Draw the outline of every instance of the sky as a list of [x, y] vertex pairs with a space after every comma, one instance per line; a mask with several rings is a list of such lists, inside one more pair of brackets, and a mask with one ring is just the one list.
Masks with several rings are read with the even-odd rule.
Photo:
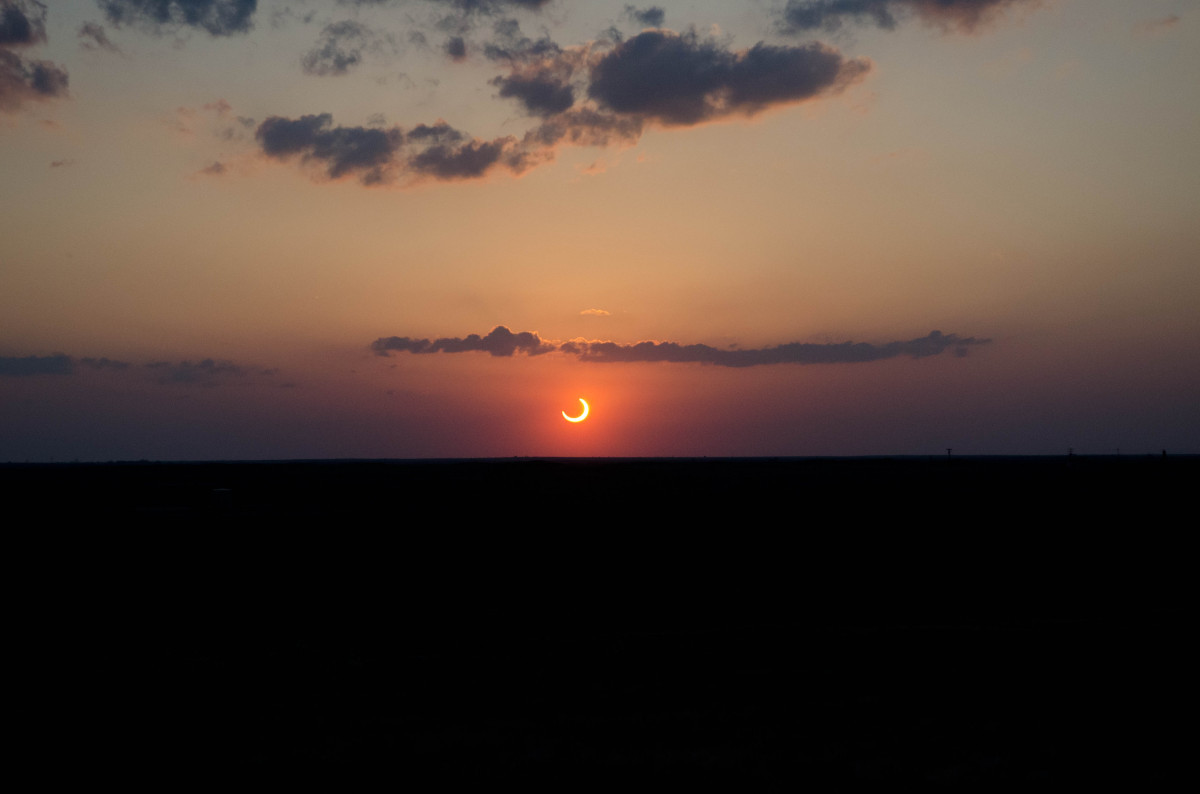
[[[1200, 0], [660, 0], [654, 3], [550, 0], [0, 0], [0, 461], [511, 457], [516, 456], [792, 456], [1200, 452]], [[585, 422], [565, 422], [584, 398], [591, 408]]]

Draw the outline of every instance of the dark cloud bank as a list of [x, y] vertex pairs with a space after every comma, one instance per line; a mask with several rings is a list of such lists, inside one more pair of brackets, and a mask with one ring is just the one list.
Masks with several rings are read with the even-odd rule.
[[972, 337], [964, 338], [935, 331], [917, 339], [876, 344], [847, 342], [834, 344], [792, 343], [765, 348], [724, 350], [701, 344], [683, 345], [673, 342], [646, 341], [625, 345], [603, 341], [550, 343], [530, 332], [514, 333], [501, 325], [485, 336], [472, 334], [464, 338], [418, 339], [394, 336], [377, 339], [370, 348], [380, 355], [389, 355], [392, 351], [416, 354], [486, 352], [497, 357], [510, 357], [517, 353], [532, 355], [559, 352], [576, 356], [583, 361], [602, 363], [660, 362], [679, 363], [698, 363], [737, 368], [771, 364], [812, 364], [863, 363], [904, 356], [921, 358], [938, 355], [950, 348], [958, 355], [965, 355], [970, 347], [986, 344], [991, 340]]
[[47, 38], [45, 28], [46, 6], [35, 0], [0, 0], [0, 112], [11, 112], [19, 109], [28, 102], [67, 97], [69, 79], [67, 71], [50, 61], [27, 59], [16, 51], [46, 43]]
[[0, 376], [61, 375], [69, 375], [77, 373], [80, 367], [91, 369], [125, 370], [132, 366], [127, 362], [109, 359], [105, 357], [99, 358], [85, 357], [78, 360], [60, 352], [48, 356], [0, 357]]
[[50, 356], [0, 357], [0, 376], [16, 376], [72, 374], [75, 370], [75, 363], [70, 357], [64, 354], [55, 354]]
[[865, 60], [844, 58], [838, 51], [816, 42], [795, 46], [774, 46], [760, 43], [745, 51], [730, 51], [714, 40], [701, 38], [694, 32], [682, 34], [656, 30], [644, 32], [624, 42], [598, 61], [592, 69], [587, 93], [603, 107], [618, 113], [674, 126], [691, 125], [735, 114], [750, 116], [776, 105], [798, 102], [828, 92], [837, 92], [861, 78], [871, 68]]

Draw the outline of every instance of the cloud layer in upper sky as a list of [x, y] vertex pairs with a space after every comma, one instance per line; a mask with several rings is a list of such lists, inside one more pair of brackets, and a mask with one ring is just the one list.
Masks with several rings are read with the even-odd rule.
[[[486, 58], [507, 64], [510, 73], [491, 80], [501, 98], [515, 100], [526, 114], [542, 120], [519, 138], [507, 135], [490, 141], [473, 138], [441, 121], [408, 129], [334, 125], [330, 113], [314, 113], [297, 118], [269, 117], [255, 133], [262, 154], [276, 160], [299, 160], [331, 180], [354, 175], [366, 186], [426, 178], [447, 180], [483, 177], [497, 167], [517, 173], [551, 159], [557, 144], [601, 146], [635, 141], [650, 123], [670, 127], [688, 126], [731, 116], [752, 116], [770, 108], [837, 93], [862, 78], [870, 70], [870, 61], [845, 57], [836, 50], [820, 43], [778, 46], [761, 43], [746, 50], [734, 50], [722, 42], [695, 33], [649, 30], [614, 44], [562, 48], [547, 39], [531, 40], [522, 36], [515, 21], [505, 19], [495, 25], [497, 39], [485, 50]], [[329, 74], [346, 69], [356, 58], [352, 55], [339, 59], [334, 45], [313, 61]]]
[[[256, 137], [262, 154], [271, 159], [297, 161], [325, 179], [355, 177], [366, 185], [480, 178], [500, 168], [516, 174], [553, 159], [559, 145], [603, 146], [634, 143], [649, 126], [684, 127], [736, 116], [750, 117], [775, 107], [836, 95], [865, 77], [873, 67], [868, 59], [848, 57], [829, 45], [814, 41], [793, 45], [774, 45], [761, 41], [746, 49], [734, 49], [727, 40], [688, 29], [681, 32], [663, 29], [664, 9], [626, 5], [621, 16], [647, 29], [627, 39], [616, 27], [583, 44], [563, 48], [544, 32], [535, 39], [524, 34], [512, 11], [538, 11], [550, 3], [539, 0], [427, 0], [452, 12], [434, 25], [449, 34], [440, 49], [452, 61], [463, 62], [475, 54], [508, 70], [490, 80], [498, 99], [510, 101], [537, 123], [520, 136], [510, 135], [489, 140], [474, 138], [442, 122], [389, 129], [335, 125], [331, 113], [317, 112], [296, 118], [272, 117], [261, 124]], [[777, 31], [791, 35], [838, 28], [845, 22], [866, 22], [890, 29], [909, 16], [948, 30], [971, 32], [1009, 7], [1036, 0], [790, 0], [777, 16]], [[358, 64], [373, 34], [357, 21], [329, 23], [303, 63], [309, 74], [342, 75]], [[412, 0], [339, 0], [342, 6], [398, 6]], [[466, 37], [484, 25], [491, 27], [483, 43]]]
[[67, 71], [51, 61], [28, 59], [16, 51], [45, 43], [47, 39], [45, 27], [46, 6], [36, 0], [0, 0], [0, 112], [15, 111], [28, 102], [67, 97], [69, 79]]
[[514, 333], [502, 325], [484, 336], [473, 334], [460, 338], [442, 338], [434, 340], [394, 336], [377, 339], [370, 347], [380, 356], [394, 352], [406, 352], [415, 354], [485, 352], [498, 357], [510, 357], [517, 353], [536, 355], [558, 352], [576, 356], [583, 361], [602, 363], [665, 362], [670, 363], [698, 363], [737, 368], [774, 364], [809, 364], [864, 363], [904, 356], [919, 358], [938, 355], [951, 348], [958, 355], [965, 355], [970, 347], [986, 344], [991, 340], [972, 337], [964, 338], [935, 331], [924, 337], [880, 344], [846, 342], [834, 344], [792, 343], [757, 349], [721, 349], [702, 344], [683, 345], [667, 341], [645, 341], [632, 344], [619, 344], [614, 342], [574, 340], [558, 343], [542, 340], [535, 332]]
[[[439, 119], [401, 126], [339, 124], [321, 107], [295, 117], [271, 115], [256, 128], [257, 154], [271, 160], [294, 162], [320, 179], [355, 178], [364, 185], [407, 184], [424, 180], [469, 180], [500, 171], [517, 174], [554, 159], [558, 146], [632, 145], [649, 127], [680, 128], [732, 117], [751, 117], [770, 109], [836, 95], [865, 78], [873, 67], [869, 59], [850, 57], [819, 41], [775, 45], [762, 41], [740, 50], [721, 35], [663, 29], [666, 13], [661, 7], [626, 4], [620, 16], [644, 29], [628, 38], [614, 26], [581, 44], [561, 47], [544, 29], [536, 38], [526, 35], [514, 13], [539, 15], [553, 0], [340, 0], [331, 7], [357, 16], [359, 9], [426, 5], [437, 17], [420, 22], [406, 14], [409, 43], [457, 62], [491, 63], [505, 71], [489, 80], [497, 99], [515, 106], [532, 124], [524, 132], [488, 139], [471, 136]], [[1036, 0], [789, 0], [776, 16], [776, 32], [794, 34], [833, 30], [849, 21], [891, 28], [907, 17], [951, 29], [971, 31], [1011, 6], [1035, 4]], [[109, 24], [155, 35], [204, 34], [228, 38], [252, 31], [259, 8], [258, 0], [94, 0]], [[0, 0], [0, 110], [14, 110], [28, 101], [67, 95], [67, 72], [49, 61], [25, 60], [14, 50], [44, 42], [46, 7], [35, 0]], [[397, 34], [357, 19], [325, 19], [314, 43], [298, 60], [303, 74], [338, 79], [359, 68], [369, 54], [384, 57], [399, 53]], [[77, 32], [83, 48], [119, 51], [99, 24], [87, 21]], [[447, 35], [438, 50], [431, 50], [421, 27]], [[312, 13], [296, 18], [312, 23]]]

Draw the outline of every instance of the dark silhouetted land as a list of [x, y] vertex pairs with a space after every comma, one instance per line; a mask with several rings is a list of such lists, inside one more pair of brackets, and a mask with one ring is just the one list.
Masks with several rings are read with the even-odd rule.
[[945, 458], [925, 459], [375, 461], [1, 466], [15, 619], [12, 639], [27, 668], [18, 679], [32, 702], [24, 721], [29, 751], [126, 781], [336, 779], [342, 786], [364, 774], [415, 790], [511, 785], [530, 790], [775, 790], [967, 783], [1008, 789], [1033, 783], [1162, 778], [1182, 756], [1173, 719], [1182, 700], [1193, 487], [1200, 473], [1197, 457]]

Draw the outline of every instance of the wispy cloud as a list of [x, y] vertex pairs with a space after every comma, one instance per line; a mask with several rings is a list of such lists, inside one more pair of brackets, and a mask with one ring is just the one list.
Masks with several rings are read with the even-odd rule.
[[154, 361], [139, 366], [129, 362], [105, 357], [88, 357], [76, 358], [63, 353], [55, 353], [48, 356], [0, 357], [0, 377], [20, 377], [46, 375], [61, 376], [78, 375], [82, 370], [105, 371], [119, 374], [123, 377], [147, 378], [159, 384], [214, 386], [253, 376], [273, 376], [277, 370], [253, 366], [242, 365], [226, 360], [207, 358], [194, 362], [190, 360], [173, 361]]
[[248, 33], [253, 27], [258, 0], [96, 0], [108, 21], [116, 27], [134, 27], [156, 35], [175, 35], [187, 31], [201, 31], [213, 37], [220, 37]]
[[301, 59], [302, 70], [307, 74], [321, 76], [336, 76], [346, 74], [360, 65], [367, 53], [384, 54], [394, 54], [398, 48], [393, 35], [372, 28], [353, 20], [343, 20], [328, 24], [322, 29], [319, 39]]
[[214, 386], [233, 378], [242, 378], [254, 374], [274, 374], [274, 370], [266, 370], [238, 365], [230, 361], [207, 358], [194, 363], [189, 360], [177, 362], [157, 361], [146, 364], [145, 368], [152, 373], [156, 381], [162, 384], [172, 384]]
[[1011, 7], [1022, 5], [1033, 7], [1041, 0], [788, 0], [777, 25], [781, 32], [789, 34], [805, 34], [815, 30], [835, 31], [848, 22], [855, 24], [869, 24], [888, 30], [894, 29], [905, 17], [914, 17], [924, 23], [949, 31], [972, 33], [996, 19]]
[[80, 28], [77, 35], [81, 47], [88, 50], [102, 50], [115, 53], [121, 53], [120, 48], [110, 40], [103, 26], [93, 22], [86, 22]]

